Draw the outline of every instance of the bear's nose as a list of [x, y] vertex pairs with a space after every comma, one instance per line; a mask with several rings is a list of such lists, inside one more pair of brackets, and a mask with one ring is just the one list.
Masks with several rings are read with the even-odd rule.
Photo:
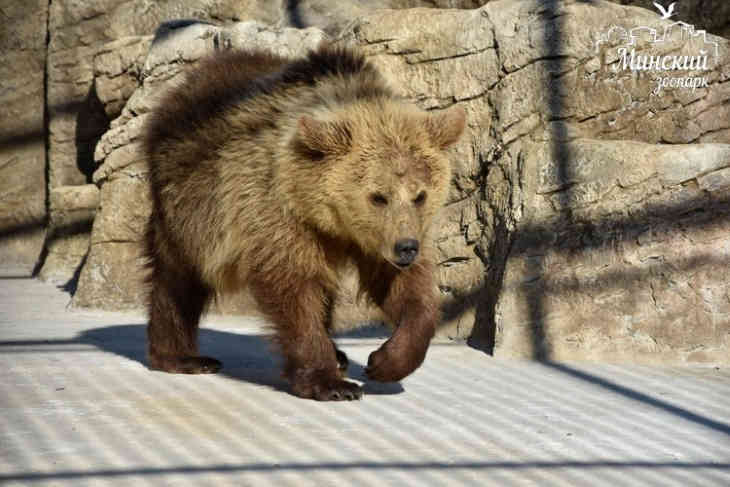
[[415, 259], [419, 250], [419, 244], [418, 240], [410, 238], [398, 240], [395, 245], [396, 264], [404, 267], [410, 265]]

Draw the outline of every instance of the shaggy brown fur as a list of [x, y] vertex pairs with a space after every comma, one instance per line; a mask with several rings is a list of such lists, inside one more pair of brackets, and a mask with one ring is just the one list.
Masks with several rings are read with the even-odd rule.
[[450, 180], [450, 164], [442, 151], [458, 139], [466, 122], [461, 108], [428, 114], [395, 97], [375, 70], [360, 54], [323, 45], [299, 61], [260, 52], [225, 52], [206, 59], [188, 74], [187, 80], [162, 99], [147, 128], [145, 144], [150, 166], [154, 208], [148, 224], [147, 251], [151, 262], [148, 331], [150, 368], [183, 373], [216, 372], [222, 365], [216, 359], [199, 356], [197, 348], [198, 321], [213, 290], [225, 293], [247, 285], [275, 326], [276, 340], [286, 360], [284, 372], [297, 396], [322, 400], [356, 399], [362, 396], [360, 386], [343, 378], [347, 357], [335, 348], [329, 334], [332, 301], [338, 285], [338, 273], [348, 261], [357, 264], [363, 292], [379, 305], [397, 327], [392, 337], [369, 358], [366, 374], [375, 381], [399, 381], [421, 365], [439, 317], [428, 233], [432, 219], [445, 200]]

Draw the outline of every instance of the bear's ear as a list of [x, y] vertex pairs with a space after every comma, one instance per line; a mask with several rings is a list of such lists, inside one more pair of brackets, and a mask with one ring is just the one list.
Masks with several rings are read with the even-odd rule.
[[432, 112], [427, 115], [426, 122], [426, 128], [436, 146], [441, 149], [445, 149], [458, 141], [465, 127], [466, 119], [466, 115], [463, 107], [455, 106], [444, 111], [438, 112]]
[[345, 121], [321, 121], [306, 115], [299, 117], [294, 143], [295, 150], [313, 160], [320, 160], [326, 155], [344, 154], [350, 150], [352, 145], [352, 136], [351, 131], [348, 125]]

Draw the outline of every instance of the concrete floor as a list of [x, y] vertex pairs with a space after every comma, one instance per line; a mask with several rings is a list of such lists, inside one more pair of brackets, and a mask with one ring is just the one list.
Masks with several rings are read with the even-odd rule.
[[[68, 295], [49, 284], [21, 278], [0, 280], [0, 485], [96, 485], [165, 486], [169, 485], [414, 486], [434, 485], [730, 486], [730, 368], [666, 368], [593, 364], [546, 364], [496, 360], [463, 345], [444, 342], [434, 343], [424, 366], [400, 385], [367, 385], [364, 400], [352, 403], [319, 403], [290, 396], [263, 339], [260, 321], [218, 317], [209, 319], [201, 335], [203, 351], [224, 360], [224, 372], [213, 376], [171, 375], [147, 370], [144, 363], [144, 319], [142, 315], [67, 310]], [[345, 338], [337, 341], [351, 358], [350, 377], [362, 380], [362, 365], [382, 338]]]

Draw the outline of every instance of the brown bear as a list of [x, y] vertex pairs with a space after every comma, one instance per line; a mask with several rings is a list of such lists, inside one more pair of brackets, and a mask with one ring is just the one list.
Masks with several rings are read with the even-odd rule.
[[284, 374], [297, 396], [322, 400], [353, 400], [361, 397], [361, 386], [342, 377], [348, 361], [330, 339], [331, 309], [338, 284], [338, 273], [350, 262], [359, 270], [361, 292], [379, 306], [396, 327], [390, 339], [369, 357], [365, 375], [376, 381], [398, 381], [414, 371], [423, 361], [440, 316], [429, 235], [430, 225], [449, 192], [450, 164], [444, 150], [459, 138], [466, 121], [461, 107], [425, 113], [394, 94], [376, 70], [360, 53], [324, 44], [301, 59], [290, 59], [263, 52], [222, 51], [198, 63], [181, 84], [167, 92], [151, 115], [143, 141], [150, 168], [153, 209], [147, 229], [146, 250], [149, 260], [149, 365], [153, 369], [179, 373], [214, 373], [223, 365], [216, 359], [198, 355], [197, 336], [199, 319], [211, 295], [247, 287], [275, 327], [275, 339], [285, 359]]

